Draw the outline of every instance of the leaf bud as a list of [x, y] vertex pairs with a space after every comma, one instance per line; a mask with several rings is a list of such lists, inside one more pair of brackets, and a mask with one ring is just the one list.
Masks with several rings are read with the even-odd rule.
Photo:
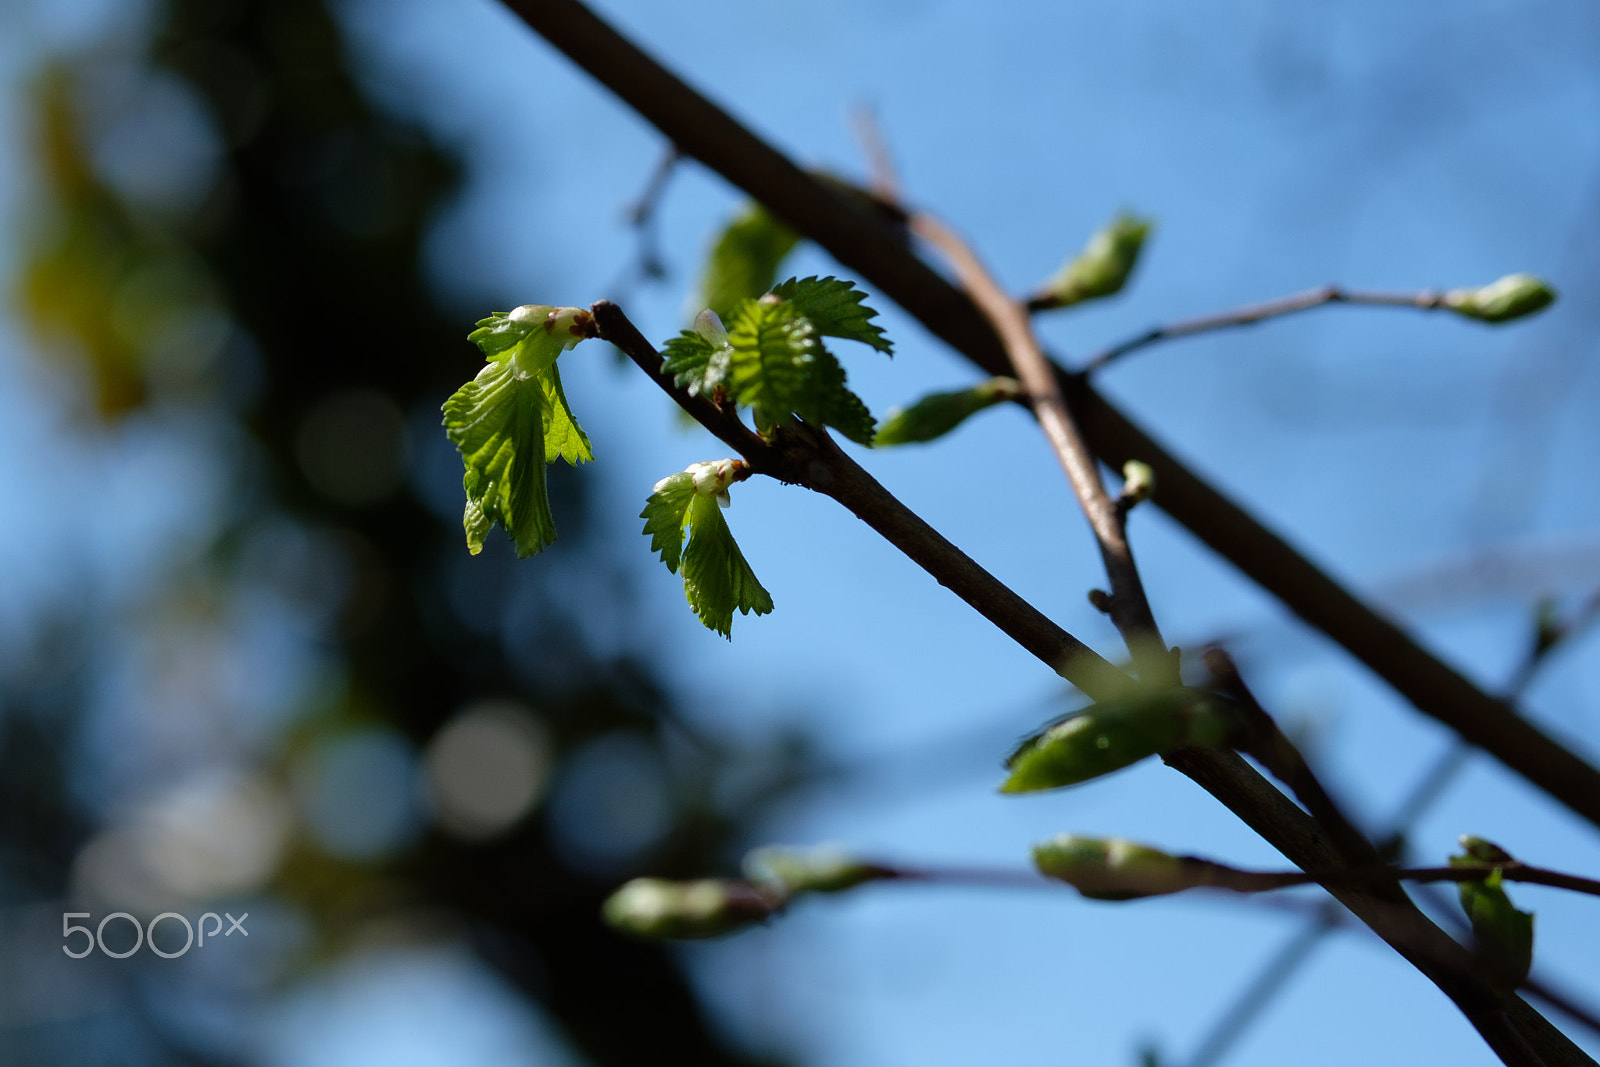
[[830, 893], [846, 890], [866, 882], [896, 877], [896, 872], [888, 868], [864, 862], [835, 846], [825, 845], [807, 849], [773, 846], [759, 848], [747, 853], [743, 863], [744, 874], [754, 882], [770, 889], [785, 898], [806, 892]]
[[1463, 316], [1491, 323], [1502, 323], [1533, 314], [1550, 305], [1556, 298], [1556, 292], [1540, 278], [1525, 272], [1509, 275], [1482, 287], [1457, 289], [1445, 293], [1442, 299], [1444, 306]]
[[1087, 837], [1063, 834], [1033, 847], [1034, 863], [1041, 874], [1072, 885], [1085, 897], [1102, 900], [1125, 900], [1173, 893], [1211, 883], [1212, 865], [1202, 860], [1175, 856], [1124, 839]]
[[1155, 473], [1149, 465], [1137, 460], [1130, 460], [1123, 465], [1122, 472], [1125, 480], [1121, 496], [1130, 507], [1150, 498], [1155, 490]]
[[1123, 288], [1136, 265], [1144, 243], [1152, 227], [1152, 220], [1121, 212], [1095, 234], [1081, 252], [1061, 268], [1032, 302], [1038, 308], [1065, 307], [1089, 300], [1113, 295]]
[[1011, 774], [999, 789], [1006, 794], [1064, 787], [1111, 773], [1147, 757], [1186, 746], [1220, 746], [1226, 744], [1241, 724], [1237, 710], [1220, 696], [1189, 688], [1176, 687], [1095, 704], [1050, 726], [1021, 745], [1006, 762]]
[[1464, 834], [1457, 839], [1465, 854], [1450, 858], [1453, 866], [1468, 866], [1478, 863], [1504, 863], [1513, 862], [1513, 857], [1505, 850], [1496, 844], [1480, 837]]
[[693, 329], [708, 343], [715, 349], [721, 349], [729, 344], [729, 336], [724, 325], [716, 312], [709, 308], [704, 308], [693, 319]]
[[680, 882], [651, 878], [637, 878], [622, 886], [603, 904], [602, 913], [607, 923], [624, 932], [647, 938], [690, 939], [714, 937], [767, 919], [782, 906], [747, 882], [718, 879]]
[[727, 496], [727, 489], [749, 469], [743, 460], [729, 458], [720, 460], [691, 464], [685, 471], [691, 478], [695, 492], [700, 495], [718, 497], [723, 507], [728, 505], [721, 500]]
[[879, 446], [926, 442], [934, 440], [952, 431], [973, 414], [1002, 402], [1014, 399], [1020, 395], [1020, 386], [1013, 378], [995, 377], [966, 390], [930, 393], [907, 408], [892, 409], [876, 432], [874, 444]]

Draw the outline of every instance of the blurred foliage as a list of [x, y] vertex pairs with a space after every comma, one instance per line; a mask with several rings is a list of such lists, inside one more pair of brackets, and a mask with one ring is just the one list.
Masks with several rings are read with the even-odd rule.
[[[235, 879], [231, 892], [264, 894], [304, 922], [312, 936], [265, 994], [270, 996], [386, 930], [422, 940], [444, 923], [524, 994], [544, 1005], [589, 1062], [750, 1063], [710, 1027], [677, 963], [659, 947], [620, 937], [600, 922], [600, 904], [621, 879], [644, 872], [679, 877], [724, 865], [753, 823], [803, 775], [802, 747], [780, 738], [754, 754], [697, 736], [636, 654], [592, 650], [569, 614], [574, 568], [588, 568], [596, 590], [621, 583], [612, 563], [584, 545], [578, 483], [552, 470], [551, 487], [566, 519], [562, 590], [546, 584], [555, 570], [520, 569], [504, 544], [469, 559], [459, 546], [459, 466], [438, 428], [439, 403], [479, 362], [459, 323], [437, 312], [423, 268], [422, 242], [463, 165], [417, 129], [375, 107], [352, 75], [338, 25], [318, 0], [169, 0], [146, 43], [128, 54], [61, 57], [35, 83], [38, 193], [19, 273], [18, 306], [54, 365], [83, 386], [84, 417], [161, 426], [197, 414], [226, 424], [225, 493], [199, 555], [123, 617], [103, 617], [86, 577], [62, 620], [38, 627], [30, 655], [11, 654], [0, 680], [0, 881], [7, 903], [55, 906], [80, 892], [86, 852], [119, 830], [119, 798], [147, 794], [221, 765], [248, 770], [251, 797], [282, 800], [291, 812], [284, 842], [258, 877]], [[523, 737], [532, 813], [501, 824], [437, 817], [377, 848], [339, 848], [316, 828], [305, 784], [323, 772], [356, 815], [377, 800], [351, 792], [388, 757], [468, 779], [509, 750], [478, 737]], [[230, 1061], [246, 1054], [243, 1032], [200, 1040], [159, 973], [134, 957], [113, 1010], [141, 1018], [139, 1041], [111, 1041], [96, 1027], [22, 1026], [4, 1038], [18, 1062]], [[93, 695], [109, 658], [139, 640], [151, 642], [162, 700], [199, 705], [210, 740], [178, 759], [136, 765], [145, 777], [92, 788], [111, 756], [84, 743], [101, 711]], [[286, 721], [242, 728], [202, 690], [206, 679], [228, 672], [222, 633], [265, 592], [291, 607], [310, 634], [311, 665], [257, 664], [245, 688], [281, 685], [273, 670], [303, 674]], [[106, 144], [137, 145], [152, 130], [136, 102], [151, 84], [201, 117], [189, 157], [144, 144], [143, 169], [118, 164]], [[608, 833], [605, 804], [626, 802], [633, 831]], [[87, 800], [99, 788], [113, 798], [108, 809]], [[353, 341], [345, 325], [356, 311], [363, 325]], [[243, 805], [260, 822], [271, 803]], [[589, 613], [623, 608], [585, 602]]]

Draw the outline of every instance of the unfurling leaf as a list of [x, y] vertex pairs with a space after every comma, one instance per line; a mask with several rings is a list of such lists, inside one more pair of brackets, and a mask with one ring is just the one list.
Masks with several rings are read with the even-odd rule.
[[545, 465], [559, 458], [573, 464], [592, 459], [591, 445], [572, 414], [562, 388], [556, 362], [561, 353], [593, 333], [588, 311], [526, 304], [509, 313], [497, 313], [479, 321], [469, 339], [478, 345], [490, 362], [443, 404], [443, 426], [463, 457], [465, 469], [463, 484], [467, 499], [462, 523], [470, 552], [480, 553], [485, 538], [496, 522], [510, 534], [521, 558], [537, 553], [557, 539], [547, 495]]
[[1452, 290], [1444, 295], [1443, 302], [1446, 307], [1463, 316], [1491, 323], [1502, 323], [1533, 314], [1552, 304], [1556, 298], [1556, 292], [1541, 279], [1531, 274], [1519, 273], [1507, 276], [1482, 287]]
[[704, 625], [730, 639], [733, 611], [760, 615], [773, 611], [771, 596], [759, 583], [737, 545], [720, 511], [729, 504], [728, 487], [749, 472], [743, 461], [727, 459], [711, 463], [698, 463], [657, 483], [640, 516], [646, 520], [643, 531], [670, 572], [677, 573], [681, 566], [687, 600]]
[[[1470, 921], [1481, 956], [1493, 972], [1498, 983], [1509, 989], [1518, 986], [1526, 977], [1531, 966], [1533, 947], [1533, 914], [1516, 909], [1504, 890], [1502, 869], [1496, 867], [1482, 879], [1457, 883], [1460, 903]], [[1490, 841], [1464, 834], [1460, 839], [1465, 854], [1450, 857], [1451, 867], [1470, 867], [1490, 863], [1512, 863], [1511, 855]]]
[[892, 354], [892, 345], [880, 327], [871, 321], [878, 313], [864, 304], [865, 295], [850, 282], [833, 277], [820, 278], [813, 276], [803, 279], [791, 278], [774, 286], [770, 292], [791, 304], [812, 323], [819, 334], [863, 343], [887, 354]]
[[874, 439], [875, 446], [889, 446], [932, 441], [953, 430], [972, 415], [996, 404], [1014, 399], [1020, 394], [1020, 384], [1010, 377], [996, 377], [964, 390], [928, 394], [909, 407], [892, 409], [881, 424]]
[[896, 872], [884, 867], [864, 862], [836, 847], [824, 846], [802, 849], [777, 846], [767, 846], [750, 851], [743, 860], [744, 873], [752, 881], [785, 898], [808, 892], [827, 893], [844, 891], [866, 882], [896, 877]]
[[758, 204], [752, 203], [726, 227], [714, 245], [700, 282], [698, 297], [699, 306], [705, 307], [724, 317], [744, 300], [759, 297], [772, 287], [781, 263], [798, 241], [797, 235]]
[[1006, 761], [1011, 774], [1000, 788], [1000, 792], [1015, 793], [1063, 787], [1107, 774], [1153, 755], [1188, 746], [1219, 746], [1227, 743], [1239, 725], [1238, 712], [1218, 695], [1193, 689], [1177, 687], [1094, 704], [1030, 737]]
[[713, 937], [765, 920], [781, 907], [781, 902], [770, 899], [749, 883], [727, 880], [708, 880], [677, 882], [651, 878], [638, 878], [622, 886], [603, 904], [602, 915], [611, 926], [636, 936], [649, 938], [692, 939]]
[[1093, 236], [1081, 252], [1061, 268], [1030, 303], [1039, 309], [1071, 306], [1089, 300], [1110, 296], [1121, 290], [1135, 267], [1144, 243], [1153, 225], [1151, 220], [1122, 212]]
[[1172, 893], [1215, 883], [1213, 876], [1220, 868], [1203, 860], [1175, 856], [1124, 839], [1106, 839], [1064, 834], [1033, 847], [1033, 860], [1041, 874], [1070, 884], [1086, 897], [1102, 900], [1125, 900]]

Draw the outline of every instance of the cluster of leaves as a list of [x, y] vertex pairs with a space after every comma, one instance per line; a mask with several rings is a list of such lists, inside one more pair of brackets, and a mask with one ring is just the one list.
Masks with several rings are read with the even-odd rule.
[[771, 595], [760, 584], [738, 546], [720, 511], [729, 504], [728, 485], [748, 471], [740, 461], [726, 460], [710, 463], [698, 463], [657, 483], [640, 517], [646, 519], [644, 533], [651, 538], [651, 546], [671, 573], [677, 573], [681, 564], [687, 600], [704, 625], [730, 638], [733, 612], [765, 614], [773, 610]]
[[877, 427], [869, 408], [847, 387], [844, 369], [823, 343], [824, 336], [857, 341], [889, 354], [893, 347], [873, 320], [876, 312], [863, 304], [864, 295], [850, 283], [833, 277], [785, 280], [760, 298], [744, 298], [729, 311], [726, 323], [713, 311], [700, 315], [695, 329], [683, 331], [665, 345], [663, 370], [689, 392], [750, 407], [758, 430], [768, 433], [796, 415], [812, 423], [833, 427], [855, 442], [871, 445]]

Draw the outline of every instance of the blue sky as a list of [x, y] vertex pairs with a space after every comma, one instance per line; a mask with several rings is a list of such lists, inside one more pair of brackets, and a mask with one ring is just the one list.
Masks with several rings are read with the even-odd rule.
[[[1341, 578], [1384, 602], [1465, 671], [1493, 687], [1510, 672], [1536, 594], [1580, 595], [1599, 583], [1594, 280], [1600, 161], [1600, 16], [1583, 2], [1430, 4], [1365, 2], [1301, 9], [1261, 3], [864, 3], [664, 5], [637, 0], [596, 5], [634, 38], [802, 162], [863, 173], [847, 116], [859, 104], [877, 114], [909, 198], [959, 227], [1014, 290], [1030, 289], [1119, 207], [1155, 215], [1159, 227], [1128, 294], [1039, 324], [1056, 351], [1076, 356], [1164, 321], [1335, 281], [1368, 288], [1452, 287], [1529, 269], [1551, 279], [1566, 298], [1540, 320], [1504, 329], [1403, 312], [1339, 309], [1143, 352], [1101, 380], [1143, 425]], [[682, 430], [653, 388], [587, 345], [563, 360], [568, 395], [596, 444], [594, 533], [633, 554], [635, 614], [591, 623], [600, 646], [651, 649], [703, 725], [750, 734], [800, 719], [843, 759], [864, 759], [888, 780], [806, 800], [770, 829], [774, 840], [837, 840], [900, 860], [1021, 866], [1030, 843], [1064, 830], [1132, 837], [1245, 865], [1279, 866], [1271, 850], [1183, 778], [1153, 763], [1060, 795], [999, 798], [997, 761], [1018, 733], [1069, 705], [1057, 680], [831, 502], [771, 483], [736, 486], [729, 522], [778, 607], [770, 618], [738, 618], [731, 644], [700, 628], [638, 534], [637, 510], [657, 478], [726, 450]], [[1065, 893], [890, 888], [809, 904], [773, 927], [684, 951], [727, 1022], [756, 1048], [794, 1049], [816, 1065], [968, 1064], [1042, 1055], [1093, 1063], [1129, 1062], [1145, 1038], [1180, 1059], [1296, 923], [1270, 910], [1216, 899], [1097, 906]], [[622, 215], [664, 147], [653, 131], [488, 0], [350, 0], [345, 13], [367, 77], [386, 99], [466, 150], [477, 169], [434, 239], [438, 277], [490, 285], [511, 303], [585, 304], [607, 294], [635, 251]], [[1152, 509], [1139, 511], [1131, 532], [1166, 635], [1187, 648], [1229, 634], [1267, 706], [1311, 727], [1329, 780], [1376, 826], [1447, 739]], [[865, 456], [876, 476], [944, 533], [1072, 632], [1115, 655], [1116, 637], [1083, 596], [1103, 581], [1086, 527], [1038, 434], [1018, 411], [991, 411], [942, 444]], [[0, 322], [6, 376], [0, 387], [0, 512], [30, 519], [0, 524], [0, 579], [13, 589], [39, 579], [30, 545], [45, 532], [115, 586], [130, 557], [168, 559], [198, 495], [159, 489], [204, 478], [204, 427], [158, 427], [145, 438], [72, 446], [51, 484], [120, 486], [110, 530], [83, 537], [67, 515], [27, 507], [47, 490], [28, 443], [66, 433], [12, 323]], [[1324, 946], [1230, 1063], [1492, 1062], [1487, 1051], [1439, 994], [1377, 942], [1346, 934]], [[1480, 759], [1416, 831], [1418, 854], [1441, 859], [1461, 831], [1488, 835], [1532, 862], [1600, 872], [1597, 834]], [[671, 281], [629, 293], [625, 307], [650, 337], [676, 332], [699, 257], [739, 196], [692, 163], [680, 169], [659, 217]], [[897, 356], [842, 351], [853, 385], [876, 411], [973, 378], [969, 368], [879, 299]], [[1594, 904], [1531, 888], [1516, 895], [1538, 911], [1538, 963], [1599, 997]], [[1600, 753], [1594, 640], [1566, 649], [1530, 694], [1529, 712]], [[8, 96], [0, 196], [18, 198], [16, 87], [29, 53], [4, 49]], [[379, 1026], [388, 1000], [350, 995], [346, 1021], [285, 1007], [283, 1026]], [[1415, 588], [1436, 565], [1486, 551], [1526, 563], [1510, 580], [1481, 569]], [[71, 38], [67, 14], [36, 15], [37, 40]], [[826, 256], [803, 250], [792, 273], [835, 272]], [[319, 1061], [286, 1037], [275, 1064]], [[459, 959], [441, 957], [437, 974], [478, 982]], [[80, 4], [85, 27], [113, 5]], [[463, 329], [487, 309], [461, 306]]]

